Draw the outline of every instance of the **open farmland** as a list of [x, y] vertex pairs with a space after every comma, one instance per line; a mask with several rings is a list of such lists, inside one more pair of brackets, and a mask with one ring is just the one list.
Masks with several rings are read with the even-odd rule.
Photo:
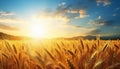
[[120, 62], [119, 57], [120, 59], [120, 40], [84, 40], [80, 39], [82, 40], [49, 40], [31, 41], [15, 41], [1, 40], [0, 43], [0, 69], [119, 69], [120, 67]]

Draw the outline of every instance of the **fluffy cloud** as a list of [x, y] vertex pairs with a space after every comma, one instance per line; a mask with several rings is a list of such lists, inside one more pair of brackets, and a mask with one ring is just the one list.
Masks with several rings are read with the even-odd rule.
[[87, 23], [90, 24], [90, 25], [98, 27], [98, 26], [102, 27], [109, 26], [113, 26], [111, 25], [115, 22], [112, 20], [103, 20], [101, 16], [100, 17], [99, 15], [97, 20], [92, 20]]
[[77, 10], [70, 10], [72, 11], [68, 10], [67, 12], [72, 14], [76, 14], [80, 12]]
[[92, 30], [87, 33], [88, 35], [97, 36], [115, 36], [119, 34], [117, 32], [117, 34], [114, 32], [115, 33], [111, 32], [103, 33], [101, 29], [96, 28]]
[[15, 17], [15, 13], [12, 12], [0, 11], [0, 23], [25, 23], [23, 19], [22, 21], [21, 19]]
[[84, 18], [88, 16], [89, 15], [87, 15], [85, 10], [81, 10], [79, 11], [80, 17], [80, 18]]
[[97, 35], [101, 34], [101, 30], [99, 29], [95, 29], [87, 33], [90, 35]]
[[16, 17], [15, 13], [3, 11], [0, 11], [0, 30], [3, 31], [3, 30], [8, 32], [9, 30], [9, 32], [12, 31], [10, 32], [15, 31], [20, 31], [20, 29], [18, 27], [23, 24], [25, 24], [25, 21]]
[[77, 9], [69, 11], [67, 12], [71, 14], [71, 15], [74, 14], [74, 18], [84, 18], [89, 16], [86, 12], [86, 10], [82, 9], [78, 9], [76, 10]]
[[67, 5], [64, 1], [63, 3], [59, 4], [57, 8], [56, 9], [56, 13], [55, 14], [65, 15], [66, 16], [70, 18], [84, 18], [89, 16], [86, 11], [86, 6], [83, 5], [85, 4], [80, 3], [76, 4], [77, 6], [76, 8], [75, 6], [71, 4]]
[[41, 13], [36, 17], [34, 18], [37, 18], [41, 23], [42, 21], [45, 25], [45, 23], [52, 24], [52, 23], [61, 24], [66, 24], [70, 22], [70, 19], [68, 17], [64, 16], [57, 14], [59, 15], [55, 14], [57, 15], [45, 13]]
[[15, 15], [15, 14], [11, 12], [1, 11], [0, 12], [0, 17], [3, 16], [10, 16]]
[[66, 7], [63, 7], [66, 5], [58, 5], [56, 9], [56, 10], [55, 14], [59, 15], [57, 14], [63, 15], [67, 13], [71, 8], [71, 6], [70, 5]]
[[24, 23], [24, 21], [19, 19], [13, 18], [4, 18], [0, 17], [0, 23]]
[[20, 29], [13, 27], [3, 24], [0, 24], [0, 29], [7, 30], [12, 30], [10, 31], [15, 30], [13, 31], [17, 30], [16, 31]]
[[63, 3], [59, 4], [59, 6], [63, 6], [67, 3], [65, 2], [61, 2]]
[[98, 6], [99, 6], [102, 2], [104, 6], [110, 5], [111, 4], [110, 0], [98, 0], [96, 1]]

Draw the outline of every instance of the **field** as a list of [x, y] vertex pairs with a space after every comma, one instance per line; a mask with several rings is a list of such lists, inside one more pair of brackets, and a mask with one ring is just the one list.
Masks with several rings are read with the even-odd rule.
[[30, 41], [26, 41], [28, 40], [22, 41], [23, 40], [19, 41], [5, 40], [0, 40], [0, 69], [120, 69], [120, 40], [85, 40], [79, 39], [81, 40], [48, 40]]

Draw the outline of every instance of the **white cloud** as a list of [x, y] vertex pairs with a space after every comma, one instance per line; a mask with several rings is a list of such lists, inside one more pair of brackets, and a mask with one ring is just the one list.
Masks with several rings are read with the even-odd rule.
[[104, 6], [110, 5], [111, 4], [110, 0], [97, 0], [96, 3], [97, 1], [97, 6], [99, 6], [102, 2]]
[[89, 16], [86, 12], [86, 10], [82, 9], [75, 9], [77, 10], [72, 10], [70, 11], [69, 9], [68, 13], [75, 14], [80, 14], [73, 17], [75, 18], [84, 18]]
[[91, 19], [91, 22], [90, 20], [88, 24], [92, 26], [98, 27], [99, 26], [104, 26], [105, 24], [105, 22], [93, 21]]
[[25, 23], [24, 20], [18, 19], [20, 18], [15, 17], [15, 13], [12, 12], [0, 11], [0, 23]]
[[0, 29], [7, 30], [9, 30], [14, 31], [12, 30], [16, 31], [14, 30], [18, 31], [19, 29], [14, 27], [3, 24], [0, 24]]
[[90, 25], [94, 27], [101, 27], [112, 26], [115, 21], [113, 20], [105, 20], [101, 18], [103, 17], [99, 16], [98, 15], [98, 19], [94, 20], [91, 20], [87, 23]]
[[15, 13], [3, 11], [0, 11], [0, 17], [3, 16], [11, 16], [15, 15]]
[[80, 11], [79, 9], [80, 18], [84, 18], [90, 16], [86, 14], [86, 10], [81, 9]]
[[75, 14], [80, 13], [76, 10], [72, 10], [71, 12], [70, 10], [70, 13]]
[[100, 17], [99, 15], [97, 20], [90, 20], [88, 23], [89, 25], [97, 27], [99, 26], [103, 26], [107, 23], [103, 20], [102, 19], [101, 15]]
[[57, 6], [63, 6], [67, 3], [66, 2], [62, 2], [62, 3]]
[[16, 18], [0, 18], [0, 23], [26, 23], [24, 21]]
[[98, 19], [102, 19], [102, 17], [100, 16], [98, 16]]

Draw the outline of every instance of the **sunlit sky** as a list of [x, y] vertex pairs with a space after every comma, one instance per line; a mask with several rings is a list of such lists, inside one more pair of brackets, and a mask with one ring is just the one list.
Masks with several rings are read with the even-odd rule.
[[120, 0], [0, 0], [0, 32], [8, 33], [8, 34], [20, 36], [31, 36], [33, 35], [38, 36], [51, 38], [54, 37], [65, 37], [82, 36], [91, 35], [112, 36], [120, 35]]

